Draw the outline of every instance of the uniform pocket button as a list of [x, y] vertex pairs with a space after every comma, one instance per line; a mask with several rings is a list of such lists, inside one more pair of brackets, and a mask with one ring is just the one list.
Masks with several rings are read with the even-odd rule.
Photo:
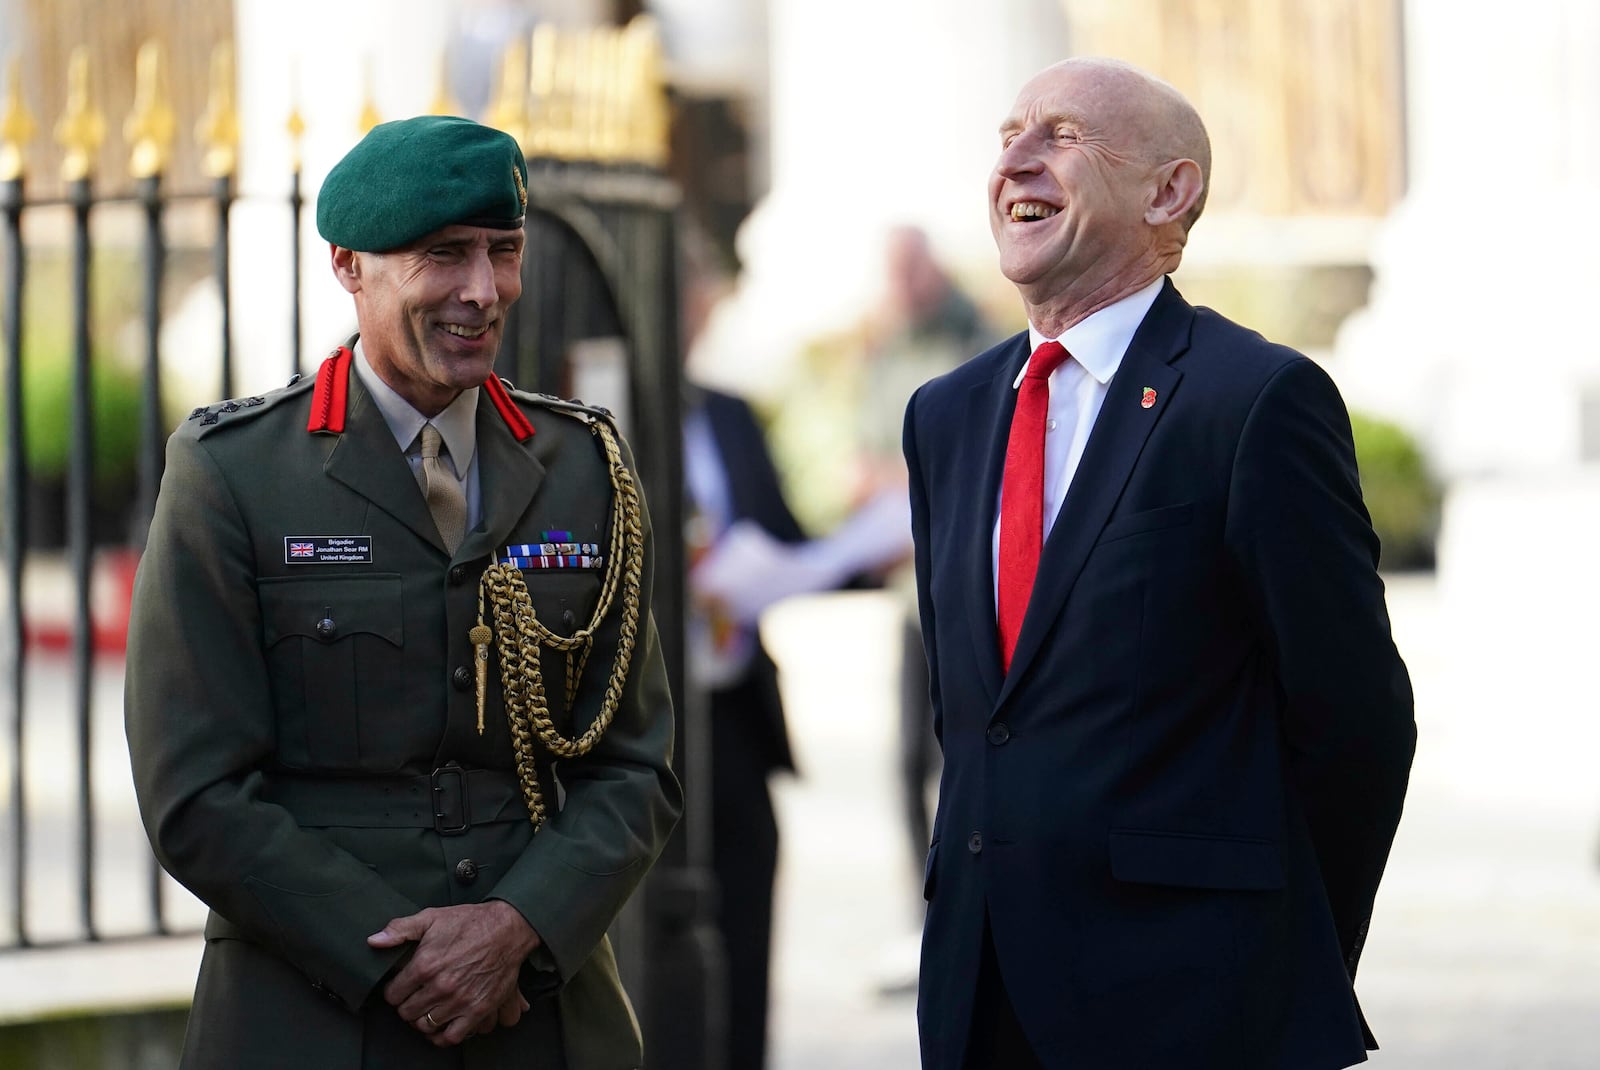
[[472, 885], [478, 877], [479, 868], [473, 859], [467, 858], [458, 862], [455, 868], [455, 876], [458, 882], [463, 885]]

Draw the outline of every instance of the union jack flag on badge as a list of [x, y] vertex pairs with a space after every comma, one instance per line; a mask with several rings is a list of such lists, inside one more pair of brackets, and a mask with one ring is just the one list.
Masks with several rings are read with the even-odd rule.
[[310, 558], [315, 556], [315, 544], [308, 542], [291, 542], [288, 547], [288, 553], [291, 558]]

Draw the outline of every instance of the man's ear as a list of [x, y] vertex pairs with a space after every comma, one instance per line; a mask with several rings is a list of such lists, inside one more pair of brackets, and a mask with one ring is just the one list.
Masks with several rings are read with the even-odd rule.
[[361, 277], [359, 255], [356, 251], [330, 243], [330, 253], [333, 272], [340, 283], [348, 292], [355, 294], [361, 290]]
[[1144, 220], [1155, 227], [1186, 218], [1203, 193], [1204, 182], [1199, 165], [1194, 161], [1186, 158], [1173, 161], [1163, 166], [1157, 174], [1156, 179], [1158, 184]]

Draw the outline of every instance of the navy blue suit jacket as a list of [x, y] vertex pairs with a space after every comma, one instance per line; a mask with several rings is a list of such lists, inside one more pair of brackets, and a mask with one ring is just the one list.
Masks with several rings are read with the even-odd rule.
[[1347, 413], [1330, 379], [1311, 361], [1184, 299], [1166, 283], [1115, 374], [1067, 497], [1046, 544], [1010, 672], [1000, 669], [990, 547], [1017, 374], [1027, 355], [1027, 334], [1016, 336], [922, 387], [908, 406], [905, 427], [920, 603], [936, 726], [946, 758], [924, 892], [929, 901], [918, 1005], [923, 1061], [927, 1070], [958, 1070], [968, 1038], [985, 918], [1018, 1020], [1046, 1066], [1091, 1070], [1329, 1070], [1362, 1061], [1367, 1033], [1351, 985], [1375, 895], [1399, 817], [1415, 741], [1410, 680], [1391, 640], [1374, 536], [1361, 497]]

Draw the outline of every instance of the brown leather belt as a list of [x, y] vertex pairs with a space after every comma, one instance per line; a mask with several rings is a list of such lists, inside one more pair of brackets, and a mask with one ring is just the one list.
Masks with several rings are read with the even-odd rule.
[[516, 774], [497, 770], [467, 769], [452, 762], [428, 774], [413, 776], [319, 776], [277, 772], [264, 777], [262, 800], [285, 807], [302, 827], [432, 828], [441, 835], [460, 835], [475, 825], [529, 819]]

